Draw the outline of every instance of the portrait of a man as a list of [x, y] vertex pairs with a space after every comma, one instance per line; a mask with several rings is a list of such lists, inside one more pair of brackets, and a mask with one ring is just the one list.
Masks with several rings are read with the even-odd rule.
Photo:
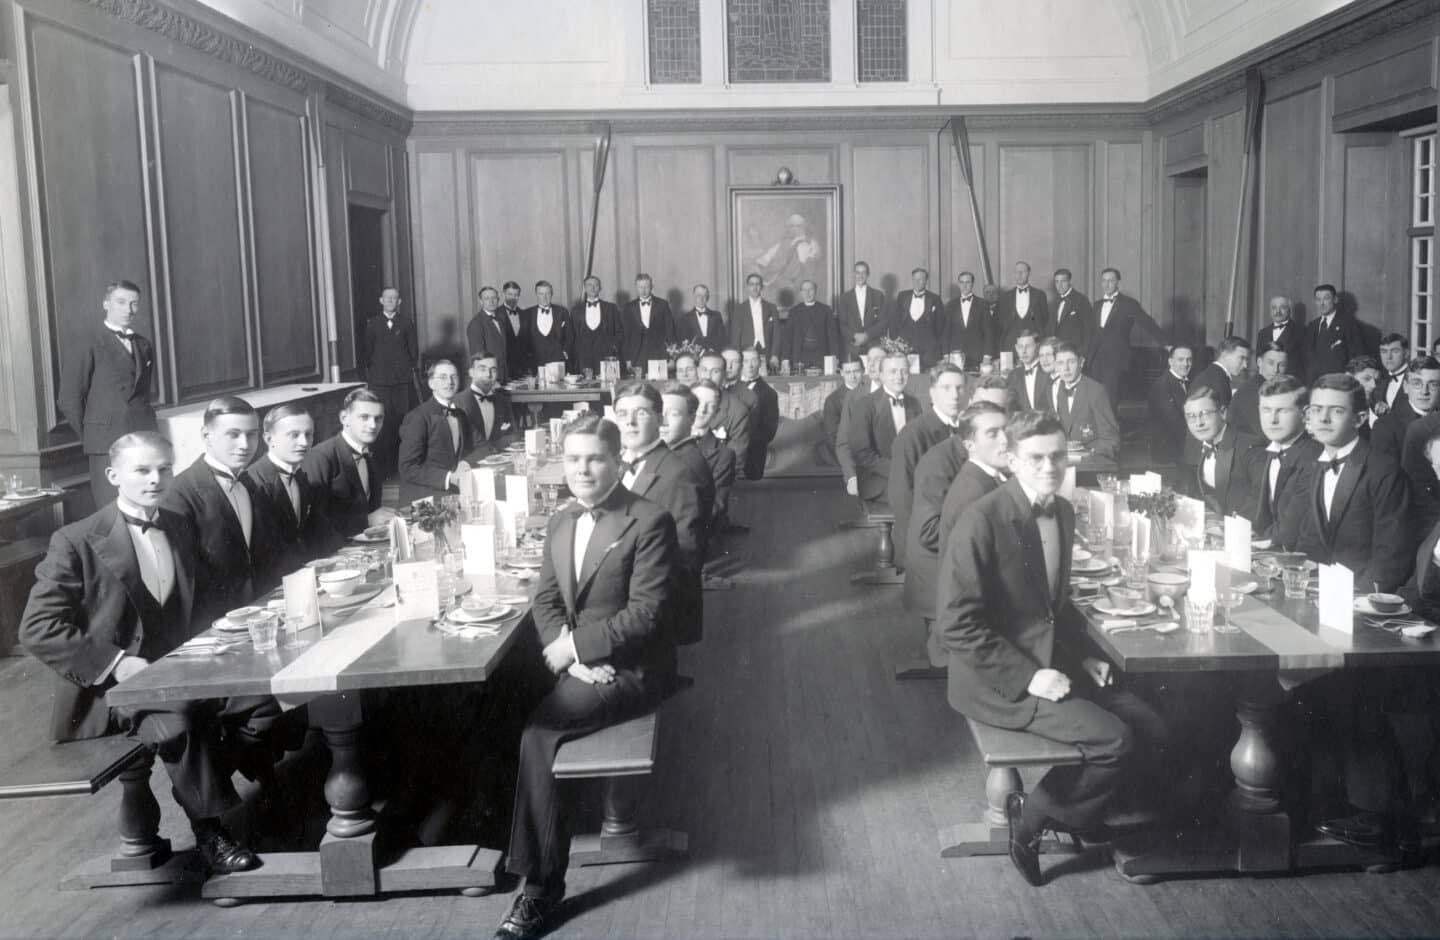
[[732, 274], [740, 287], [749, 274], [759, 274], [765, 283], [763, 296], [784, 309], [800, 301], [800, 285], [807, 280], [815, 282], [817, 297], [831, 298], [838, 282], [833, 269], [838, 253], [838, 186], [791, 187], [779, 190], [769, 187], [732, 187], [732, 230], [735, 238], [732, 253]]

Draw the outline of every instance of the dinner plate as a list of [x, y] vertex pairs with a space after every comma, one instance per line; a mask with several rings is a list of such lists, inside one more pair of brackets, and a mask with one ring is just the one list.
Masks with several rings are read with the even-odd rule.
[[353, 542], [369, 544], [387, 542], [390, 540], [389, 526], [384, 526], [383, 531], [372, 534], [369, 529], [349, 538]]
[[1246, 594], [1252, 593], [1258, 589], [1259, 585], [1257, 581], [1247, 581], [1239, 584], [1232, 585], [1233, 589], [1241, 593]]
[[32, 492], [17, 493], [8, 494], [2, 498], [6, 501], [16, 503], [27, 502], [45, 498], [48, 495], [42, 491], [34, 491]]
[[238, 624], [231, 622], [226, 616], [221, 616], [212, 622], [212, 628], [218, 632], [222, 633], [239, 634], [248, 633], [248, 626], [245, 624]]
[[482, 467], [491, 468], [510, 465], [514, 462], [509, 455], [502, 454], [498, 454], [483, 458], [477, 464]]
[[1087, 561], [1093, 557], [1092, 553], [1084, 549], [1074, 548], [1072, 551], [1072, 565], [1076, 563]]
[[493, 623], [501, 621], [511, 616], [515, 610], [513, 606], [505, 604], [495, 604], [486, 614], [476, 614], [466, 610], [462, 607], [455, 608], [446, 615], [446, 619], [459, 624], [472, 624]]
[[1081, 573], [1096, 573], [1104, 571], [1110, 567], [1109, 563], [1101, 559], [1095, 558], [1091, 558], [1077, 563], [1072, 563], [1072, 572]]
[[1136, 617], [1154, 613], [1157, 609], [1155, 605], [1147, 601], [1143, 601], [1139, 604], [1130, 608], [1118, 608], [1112, 605], [1107, 598], [1095, 601], [1094, 608], [1097, 612], [1111, 616], [1130, 617]]
[[1397, 611], [1381, 612], [1373, 608], [1367, 597], [1362, 595], [1356, 598], [1354, 602], [1354, 610], [1368, 616], [1383, 617], [1395, 617], [1402, 616], [1412, 613], [1412, 608], [1404, 602]]
[[324, 609], [342, 609], [362, 604], [374, 598], [386, 588], [392, 582], [386, 580], [375, 582], [365, 583], [353, 593], [346, 595], [332, 595], [322, 592], [318, 594], [319, 606]]

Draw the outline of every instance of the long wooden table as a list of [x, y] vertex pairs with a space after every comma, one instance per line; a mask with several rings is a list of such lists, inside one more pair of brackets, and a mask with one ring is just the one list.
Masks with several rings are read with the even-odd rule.
[[1094, 611], [1086, 611], [1089, 636], [1115, 665], [1127, 674], [1217, 673], [1237, 680], [1236, 713], [1240, 730], [1229, 761], [1235, 784], [1218, 824], [1151, 836], [1116, 847], [1115, 864], [1122, 876], [1141, 882], [1188, 873], [1270, 873], [1342, 866], [1390, 869], [1400, 861], [1393, 852], [1353, 847], [1310, 831], [1298, 810], [1296, 794], [1285, 791], [1287, 764], [1282, 755], [1288, 740], [1281, 709], [1293, 691], [1305, 683], [1338, 670], [1440, 665], [1440, 643], [1435, 636], [1415, 640], [1369, 625], [1361, 614], [1355, 614], [1352, 634], [1321, 626], [1315, 600], [1285, 598], [1277, 580], [1272, 594], [1248, 597], [1230, 616], [1239, 634], [1192, 634], [1183, 629], [1164, 635], [1148, 629], [1113, 633], [1103, 630]]
[[[389, 892], [452, 888], [479, 894], [493, 887], [501, 853], [473, 845], [409, 849], [390, 859], [377, 853], [377, 826], [359, 752], [363, 690], [484, 682], [491, 678], [528, 619], [528, 601], [495, 637], [470, 640], [447, 636], [424, 620], [395, 622], [394, 609], [382, 605], [394, 595], [389, 587], [374, 600], [355, 609], [339, 625], [330, 626], [337, 614], [323, 610], [325, 633], [309, 646], [258, 653], [246, 645], [234, 652], [206, 658], [172, 655], [161, 659], [108, 693], [111, 707], [272, 693], [284, 704], [308, 703], [309, 720], [321, 730], [333, 758], [323, 790], [332, 815], [317, 852], [265, 853], [260, 869], [210, 878], [202, 894], [223, 903], [250, 896], [363, 896]], [[504, 576], [468, 578], [479, 595], [532, 595], [523, 583]]]

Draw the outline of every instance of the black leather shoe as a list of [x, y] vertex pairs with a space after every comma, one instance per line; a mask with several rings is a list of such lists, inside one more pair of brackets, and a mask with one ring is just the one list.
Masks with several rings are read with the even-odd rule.
[[197, 848], [205, 864], [211, 873], [219, 875], [253, 870], [261, 866], [261, 860], [253, 851], [237, 842], [222, 828], [216, 828], [203, 835], [197, 834]]
[[1023, 793], [1012, 792], [1007, 795], [1005, 808], [1009, 835], [1009, 855], [1013, 864], [1031, 886], [1038, 887], [1043, 885], [1044, 881], [1039, 864], [1040, 835], [1036, 832], [1030, 832], [1023, 820], [1023, 812], [1025, 797]]
[[1317, 830], [1324, 835], [1357, 847], [1368, 848], [1379, 848], [1391, 843], [1391, 834], [1383, 818], [1376, 813], [1363, 811], [1351, 816], [1327, 820], [1317, 825]]
[[559, 900], [530, 896], [523, 893], [516, 896], [511, 909], [494, 936], [494, 940], [531, 940], [544, 934], [550, 920], [559, 906]]

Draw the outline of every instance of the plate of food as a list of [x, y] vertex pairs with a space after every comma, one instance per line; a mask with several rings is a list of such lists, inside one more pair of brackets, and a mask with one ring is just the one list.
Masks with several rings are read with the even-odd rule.
[[494, 623], [502, 621], [511, 616], [516, 609], [510, 605], [483, 601], [476, 605], [467, 603], [453, 609], [447, 615], [447, 619], [455, 623], [466, 624]]
[[1098, 600], [1094, 603], [1094, 608], [1097, 612], [1111, 616], [1130, 617], [1143, 616], [1157, 611], [1155, 604], [1143, 600], [1128, 607], [1119, 607], [1115, 605], [1108, 599]]

